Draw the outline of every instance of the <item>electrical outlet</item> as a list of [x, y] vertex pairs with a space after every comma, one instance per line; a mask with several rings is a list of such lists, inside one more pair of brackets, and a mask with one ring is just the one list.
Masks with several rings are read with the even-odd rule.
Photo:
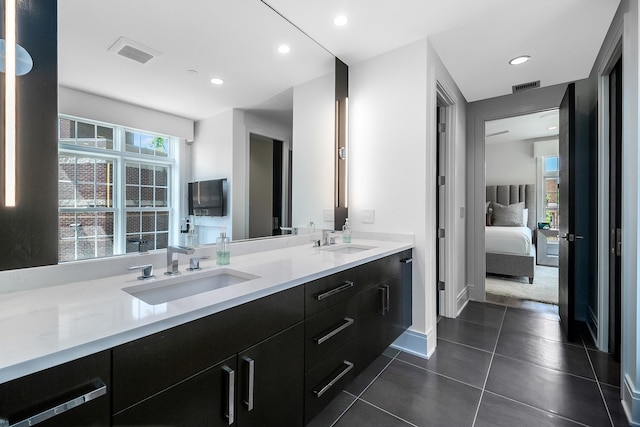
[[334, 221], [334, 213], [333, 209], [324, 209], [323, 214], [323, 220], [328, 222], [330, 221]]
[[363, 209], [362, 212], [362, 223], [374, 224], [375, 222], [375, 210], [371, 209]]

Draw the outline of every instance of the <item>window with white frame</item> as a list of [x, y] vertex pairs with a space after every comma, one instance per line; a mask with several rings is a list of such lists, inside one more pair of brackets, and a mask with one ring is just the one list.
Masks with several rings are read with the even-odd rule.
[[545, 222], [549, 223], [551, 228], [557, 229], [559, 224], [559, 190], [558, 186], [559, 182], [559, 156], [548, 156], [543, 158], [543, 180], [544, 214]]
[[149, 250], [166, 248], [169, 242], [171, 207], [171, 175], [176, 167], [173, 154], [175, 138], [82, 119], [59, 116], [59, 262], [102, 257], [138, 251], [142, 241]]

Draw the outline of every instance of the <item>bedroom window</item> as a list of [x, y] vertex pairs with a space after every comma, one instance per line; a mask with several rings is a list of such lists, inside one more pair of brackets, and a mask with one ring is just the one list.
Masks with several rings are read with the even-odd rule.
[[559, 156], [549, 156], [544, 158], [543, 188], [544, 190], [544, 212], [545, 222], [549, 222], [551, 229], [557, 229], [559, 222], [559, 194], [558, 190], [559, 182]]
[[140, 239], [145, 239], [148, 250], [167, 248], [169, 239], [173, 192], [171, 186], [171, 176], [175, 169], [174, 152], [175, 138], [125, 128], [120, 126], [61, 116], [59, 120], [59, 262], [103, 257], [138, 251]]

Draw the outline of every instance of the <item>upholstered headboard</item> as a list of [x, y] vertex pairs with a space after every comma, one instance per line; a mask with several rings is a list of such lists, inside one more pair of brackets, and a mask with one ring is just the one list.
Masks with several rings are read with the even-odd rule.
[[525, 208], [529, 210], [527, 227], [528, 226], [534, 233], [537, 226], [536, 195], [536, 188], [535, 184], [522, 184], [518, 185], [508, 185], [486, 186], [486, 201], [496, 202], [504, 205], [508, 205], [521, 202], [525, 202]]

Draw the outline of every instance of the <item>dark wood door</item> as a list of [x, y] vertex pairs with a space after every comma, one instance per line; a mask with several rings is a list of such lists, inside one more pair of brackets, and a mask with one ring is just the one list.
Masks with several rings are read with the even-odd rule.
[[622, 61], [620, 58], [609, 76], [609, 109], [610, 113], [609, 120], [609, 142], [610, 154], [609, 163], [610, 167], [609, 180], [609, 351], [616, 360], [620, 359], [621, 339], [621, 238], [622, 208], [621, 204], [622, 194], [622, 164], [621, 160], [622, 148]]
[[567, 338], [572, 341], [578, 337], [575, 323], [576, 315], [576, 289], [583, 293], [589, 279], [590, 270], [587, 240], [589, 229], [589, 215], [588, 202], [590, 197], [589, 190], [589, 156], [588, 137], [583, 133], [585, 122], [579, 120], [576, 107], [576, 84], [571, 83], [568, 87], [560, 106], [559, 119], [560, 124], [559, 139], [559, 153], [560, 163], [559, 186], [559, 312], [562, 328]]
[[243, 427], [272, 425], [273, 426], [303, 426], [304, 371], [304, 323], [296, 325], [238, 354], [238, 425]]
[[237, 409], [238, 399], [236, 399], [235, 384], [237, 380], [236, 355], [228, 359], [137, 404], [113, 416], [113, 426], [182, 426], [186, 427], [197, 426], [222, 426], [237, 425]]

